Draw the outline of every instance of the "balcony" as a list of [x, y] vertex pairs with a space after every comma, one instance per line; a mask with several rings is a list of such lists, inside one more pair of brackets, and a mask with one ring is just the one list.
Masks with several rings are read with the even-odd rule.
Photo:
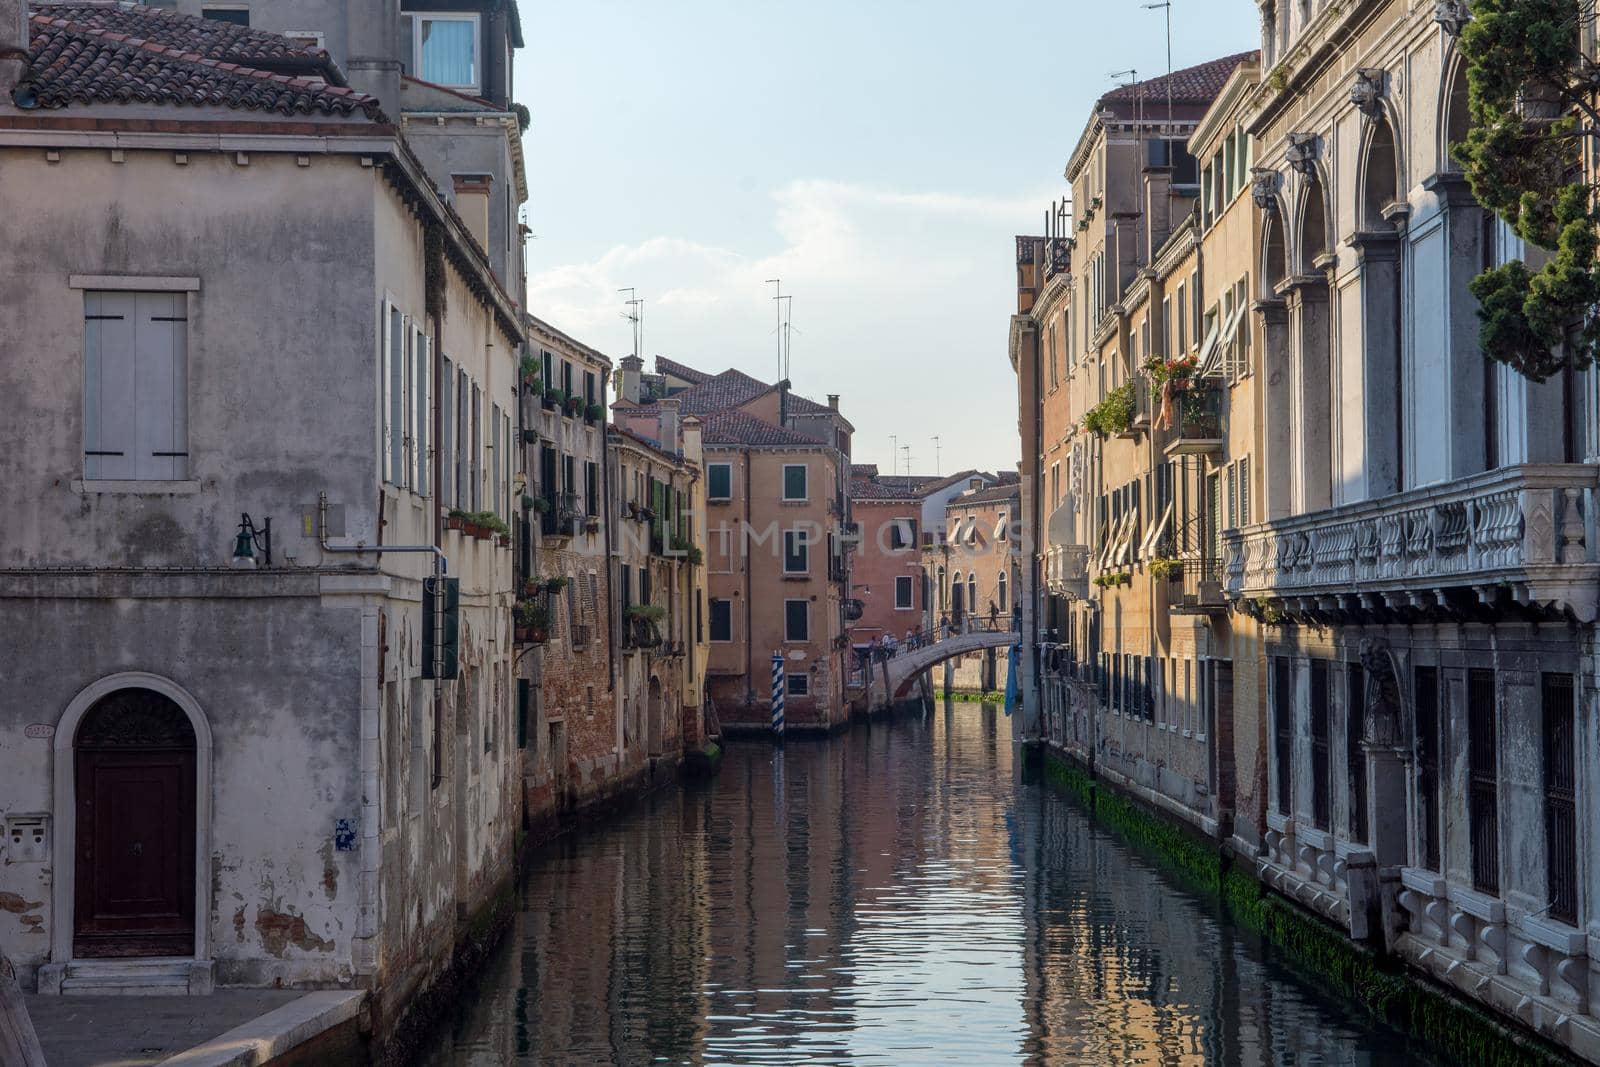
[[1046, 281], [1059, 273], [1067, 272], [1070, 268], [1070, 253], [1072, 245], [1070, 238], [1050, 238], [1044, 242], [1045, 277]]
[[1498, 469], [1448, 483], [1224, 533], [1226, 591], [1230, 598], [1278, 599], [1288, 614], [1313, 621], [1406, 620], [1415, 618], [1496, 619], [1519, 607], [1528, 618], [1570, 618], [1583, 623], [1595, 620], [1599, 571], [1593, 523], [1597, 468], [1578, 464], [1531, 464]]
[[1227, 611], [1228, 603], [1222, 588], [1223, 569], [1221, 560], [1215, 557], [1196, 557], [1177, 560], [1181, 567], [1181, 591], [1178, 597], [1169, 603], [1169, 611], [1174, 614], [1199, 615], [1222, 614]]
[[1089, 557], [1088, 545], [1051, 545], [1045, 555], [1045, 577], [1047, 590], [1051, 596], [1063, 596], [1084, 599], [1088, 598], [1089, 575], [1088, 571]]
[[1167, 456], [1220, 454], [1224, 445], [1221, 407], [1222, 391], [1211, 383], [1195, 382], [1186, 389], [1176, 392], [1168, 402], [1171, 431], [1164, 451]]

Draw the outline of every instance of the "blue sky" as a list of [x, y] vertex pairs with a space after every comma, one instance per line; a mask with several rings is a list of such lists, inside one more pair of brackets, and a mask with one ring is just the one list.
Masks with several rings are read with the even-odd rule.
[[[533, 112], [526, 144], [530, 192], [530, 309], [617, 359], [632, 349], [618, 287], [635, 286], [645, 301], [645, 359], [660, 354], [712, 371], [734, 366], [768, 380], [778, 377], [772, 276], [794, 295], [791, 376], [797, 391], [820, 399], [834, 391], [857, 430], [854, 459], [891, 469], [891, 434], [910, 446], [915, 470], [934, 470], [933, 434], [941, 437], [940, 469], [1013, 467], [1017, 460], [1015, 385], [1004, 346], [1015, 297], [1012, 235], [1037, 232], [1049, 200], [1066, 192], [1061, 171], [1096, 96], [1117, 84], [1108, 74], [1136, 66], [1146, 78], [1167, 68], [1162, 14], [1132, 2], [985, 3], [821, 0], [782, 5], [764, 0], [522, 1], [526, 46], [517, 59], [517, 95]], [[1257, 46], [1258, 20], [1252, 0], [1174, 0], [1172, 46], [1175, 68]]]

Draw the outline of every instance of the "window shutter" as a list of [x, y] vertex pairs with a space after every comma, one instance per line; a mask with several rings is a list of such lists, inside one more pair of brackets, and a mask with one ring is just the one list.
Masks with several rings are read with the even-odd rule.
[[456, 414], [453, 447], [455, 470], [455, 507], [466, 509], [471, 501], [469, 490], [470, 469], [468, 465], [470, 422], [470, 385], [466, 372], [458, 368], [456, 382]]
[[470, 481], [471, 495], [470, 509], [474, 511], [482, 510], [483, 452], [484, 442], [482, 426], [482, 389], [477, 383], [473, 381], [471, 393], [471, 436], [469, 444]]
[[432, 358], [430, 340], [425, 332], [419, 328], [417, 333], [415, 393], [416, 459], [417, 467], [416, 492], [425, 497], [429, 492], [431, 458], [429, 444], [432, 436], [429, 431], [432, 415], [430, 402], [432, 375]]
[[490, 468], [491, 496], [491, 505], [490, 510], [497, 514], [501, 514], [501, 480], [500, 476], [501, 466], [500, 454], [502, 450], [498, 445], [501, 417], [499, 405], [491, 402], [488, 446], [491, 450], [493, 461]]
[[440, 494], [441, 501], [447, 505], [453, 504], [454, 466], [453, 436], [454, 430], [453, 369], [452, 361], [445, 357], [442, 364], [442, 388], [440, 409], [441, 417], [438, 447], [442, 454]]
[[130, 479], [135, 477], [136, 441], [133, 401], [136, 392], [135, 373], [136, 294], [119, 292], [85, 293], [85, 382], [84, 395], [85, 457], [84, 472], [86, 479]]
[[385, 301], [380, 314], [380, 360], [378, 394], [382, 480], [386, 483], [392, 483], [394, 479], [392, 444], [394, 429], [392, 424], [390, 399], [393, 384], [392, 349], [396, 310]]
[[1245, 526], [1251, 524], [1250, 503], [1250, 461], [1248, 456], [1240, 458], [1238, 465], [1239, 495], [1239, 526]]
[[184, 349], [186, 334], [186, 295], [179, 293], [140, 293], [136, 297], [135, 346], [134, 354], [136, 382], [134, 421], [136, 432], [135, 478], [146, 479], [174, 479], [183, 477], [187, 469], [185, 421]]

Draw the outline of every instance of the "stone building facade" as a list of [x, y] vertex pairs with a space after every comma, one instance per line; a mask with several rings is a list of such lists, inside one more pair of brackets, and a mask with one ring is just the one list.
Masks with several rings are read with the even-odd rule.
[[[1151, 256], [1131, 270], [1113, 246], [1161, 216], [1145, 204], [1142, 223], [1117, 223], [1120, 180], [1101, 189], [1090, 159], [1073, 191], [1080, 214], [1042, 237], [1018, 239], [1019, 312], [1011, 321], [1011, 355], [1022, 397], [1026, 693], [1040, 705], [1043, 737], [1130, 792], [1215, 837], [1231, 860], [1283, 896], [1475, 1002], [1588, 1059], [1599, 1057], [1593, 903], [1600, 876], [1592, 798], [1594, 616], [1595, 374], [1582, 370], [1536, 384], [1483, 356], [1469, 281], [1486, 267], [1526, 255], [1515, 235], [1476, 204], [1448, 152], [1471, 122], [1457, 34], [1464, 6], [1368, 2], [1345, 5], [1263, 5], [1260, 61], [1238, 56], [1184, 131], [1196, 205], [1145, 238]], [[1111, 351], [1134, 353], [1124, 368], [1185, 355], [1216, 395], [1210, 409], [1177, 403], [1164, 430], [1161, 383], [1117, 377]], [[1170, 721], [1176, 664], [1197, 660], [1205, 755], [1184, 756], [1193, 725]], [[1076, 401], [1085, 356], [1095, 380], [1085, 401], [1132, 380], [1131, 424], [1084, 435], [1105, 414]], [[1126, 114], [1103, 100], [1085, 141], [1109, 138]], [[1169, 478], [1170, 517], [1148, 491], [1151, 476]], [[1162, 476], [1157, 458], [1199, 460], [1199, 469]]]
[[[922, 547], [922, 568], [928, 579], [928, 633], [942, 634], [947, 624], [952, 632], [991, 630], [1010, 631], [1020, 625], [1016, 599], [1022, 589], [1020, 544], [1018, 539], [1020, 488], [1014, 476], [1002, 475], [998, 485], [972, 489], [948, 501], [942, 530]], [[951, 689], [967, 692], [998, 692], [1005, 689], [1008, 671], [1005, 649], [969, 653], [948, 662], [944, 680]]]
[[[0, 319], [10, 354], [0, 373], [24, 417], [5, 422], [0, 598], [11, 697], [0, 702], [6, 839], [0, 891], [24, 904], [0, 925], [0, 941], [30, 986], [75, 994], [129, 983], [145, 991], [203, 993], [217, 985], [365, 986], [384, 1024], [437, 975], [510, 881], [519, 812], [511, 644], [512, 547], [489, 527], [446, 531], [446, 496], [459, 491], [500, 523], [513, 517], [509, 430], [523, 330], [520, 313], [475, 236], [374, 98], [347, 87], [334, 59], [270, 35], [150, 8], [67, 5], [34, 12], [30, 63], [0, 68], [0, 203], [12, 226], [0, 254]], [[424, 648], [423, 596], [437, 559], [460, 584], [458, 676], [435, 681]], [[470, 416], [446, 430], [437, 415], [447, 361]], [[118, 102], [157, 45], [170, 81], [140, 79], [141, 103]], [[66, 50], [95, 57], [93, 82], [50, 59]], [[21, 38], [20, 23], [0, 17], [0, 46]], [[195, 85], [235, 104], [222, 108], [191, 98]], [[271, 82], [267, 71], [289, 68], [315, 77]]]
[[770, 730], [772, 656], [784, 657], [787, 727], [798, 730], [830, 730], [846, 722], [848, 662], [845, 610], [855, 539], [847, 490], [850, 428], [832, 397], [826, 406], [791, 394], [786, 381], [772, 386], [734, 369], [713, 375], [661, 358], [654, 374], [644, 373], [641, 359], [622, 360], [616, 424], [641, 435], [652, 435], [669, 412], [699, 421], [704, 449], [705, 491], [706, 689], [718, 721], [736, 730]]

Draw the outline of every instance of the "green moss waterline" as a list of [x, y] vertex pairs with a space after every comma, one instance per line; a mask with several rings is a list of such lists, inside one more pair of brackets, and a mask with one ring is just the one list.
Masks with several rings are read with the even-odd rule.
[[1360, 1006], [1375, 1019], [1414, 1038], [1451, 1063], [1484, 1067], [1563, 1064], [1568, 1060], [1509, 1030], [1495, 1018], [1407, 969], [1398, 959], [1382, 956], [1350, 940], [1343, 932], [1273, 892], [1248, 874], [1231, 866], [1221, 850], [1095, 779], [1062, 754], [1045, 749], [1042, 774], [1049, 784], [1078, 798], [1092, 815], [1130, 842], [1155, 856], [1184, 882], [1216, 899], [1234, 923], [1259, 937], [1272, 954], [1321, 986]]

